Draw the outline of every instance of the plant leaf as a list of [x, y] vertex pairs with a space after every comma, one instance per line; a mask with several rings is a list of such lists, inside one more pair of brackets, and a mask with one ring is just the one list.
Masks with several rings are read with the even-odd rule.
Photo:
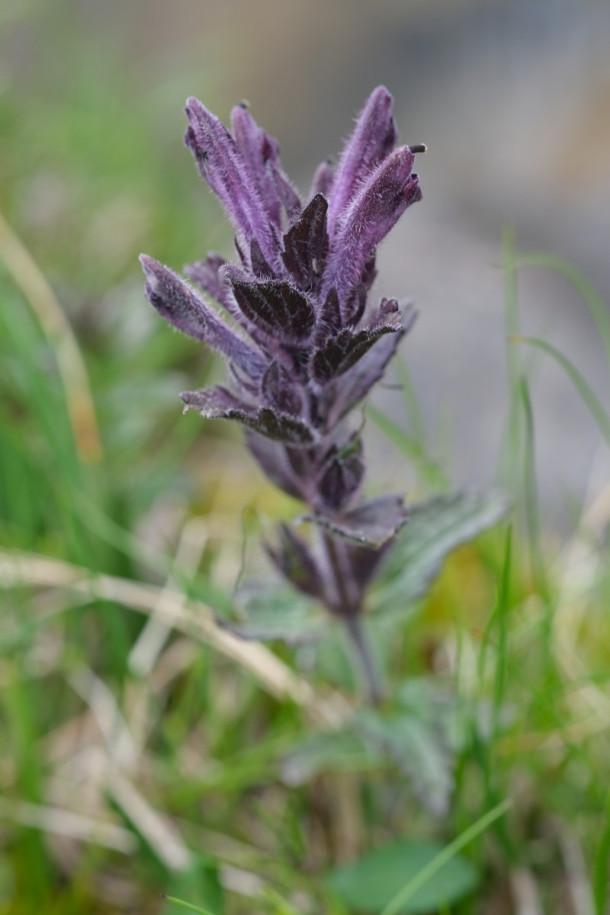
[[359, 735], [347, 728], [313, 735], [306, 738], [293, 747], [280, 762], [283, 779], [291, 788], [305, 784], [313, 778], [323, 773], [361, 772], [382, 768], [385, 761], [384, 754], [369, 743], [365, 743]]
[[309, 203], [299, 218], [284, 236], [284, 250], [282, 257], [284, 264], [301, 288], [310, 288], [321, 275], [328, 250], [328, 235], [326, 229], [326, 216], [328, 204], [323, 194], [317, 194]]
[[284, 442], [294, 446], [302, 446], [310, 444], [314, 441], [314, 436], [310, 428], [297, 419], [267, 407], [254, 408], [249, 406], [221, 385], [213, 388], [181, 393], [181, 398], [185, 405], [185, 410], [194, 409], [206, 418], [213, 419], [217, 418], [234, 420], [273, 440]]
[[311, 371], [313, 379], [320, 384], [324, 384], [341, 375], [354, 366], [383, 335], [401, 333], [403, 329], [403, 319], [396, 302], [396, 309], [391, 309], [388, 304], [383, 312], [382, 319], [369, 327], [356, 332], [346, 328], [327, 340], [320, 348], [314, 351], [311, 360]]
[[373, 607], [374, 612], [400, 611], [420, 598], [425, 594], [432, 580], [438, 573], [446, 556], [455, 548], [497, 522], [505, 512], [507, 507], [504, 497], [497, 493], [485, 495], [467, 492], [439, 496], [409, 508], [409, 522], [397, 538], [388, 554], [381, 577], [381, 588]]
[[289, 283], [272, 281], [258, 283], [242, 281], [233, 281], [233, 293], [242, 312], [253, 324], [272, 336], [280, 336], [282, 340], [292, 342], [305, 340], [311, 333], [315, 320], [314, 309], [305, 296]]
[[235, 601], [243, 617], [243, 622], [232, 622], [220, 617], [217, 621], [221, 627], [246, 640], [267, 641], [280, 640], [292, 645], [315, 640], [329, 623], [328, 619], [316, 602], [300, 595], [292, 587], [281, 585], [256, 583], [246, 587], [236, 596]]
[[[420, 873], [443, 851], [443, 846], [434, 842], [418, 841], [398, 841], [374, 850], [358, 860], [333, 870], [327, 878], [331, 887], [350, 911], [377, 914], [390, 902], [403, 887]], [[479, 881], [478, 872], [470, 862], [456, 854], [438, 869], [434, 880], [422, 885], [398, 911], [405, 913], [425, 913], [436, 912], [442, 906], [449, 906], [474, 889]]]
[[356, 713], [354, 724], [369, 747], [384, 750], [401, 772], [405, 774], [423, 806], [436, 816], [447, 816], [454, 783], [453, 773], [454, 745], [451, 733], [451, 714], [453, 710], [448, 703], [443, 704], [433, 697], [420, 691], [420, 704], [408, 710], [391, 710], [361, 709]]
[[337, 518], [331, 518], [320, 515], [305, 515], [301, 520], [316, 524], [332, 534], [361, 546], [377, 549], [394, 536], [407, 520], [407, 511], [401, 496], [386, 495], [363, 503], [350, 511]]

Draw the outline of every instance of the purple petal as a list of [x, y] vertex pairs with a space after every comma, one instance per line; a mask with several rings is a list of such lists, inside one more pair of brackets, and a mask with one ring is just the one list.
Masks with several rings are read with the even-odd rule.
[[205, 260], [197, 261], [184, 267], [185, 275], [218, 302], [226, 307], [226, 302], [228, 290], [220, 271], [227, 263], [225, 259], [218, 254], [210, 253]]
[[200, 297], [173, 271], [146, 255], [141, 255], [140, 259], [146, 278], [146, 295], [150, 302], [165, 319], [176, 328], [217, 350], [237, 365], [247, 375], [252, 378], [260, 378], [265, 368], [264, 360], [258, 353], [236, 335]]
[[290, 220], [301, 211], [301, 204], [298, 194], [281, 168], [279, 157], [279, 143], [258, 126], [248, 111], [244, 106], [237, 106], [232, 113], [232, 126], [236, 144], [241, 154], [252, 183], [256, 188], [269, 220], [276, 228], [281, 228], [281, 208], [285, 209]]
[[329, 230], [333, 232], [335, 224], [362, 184], [381, 161], [389, 155], [397, 139], [397, 132], [392, 114], [393, 97], [382, 85], [373, 91], [357, 120], [355, 128], [341, 155], [335, 174], [329, 209]]
[[240, 105], [234, 108], [231, 114], [231, 123], [236, 145], [242, 157], [245, 169], [252, 184], [256, 188], [269, 222], [281, 227], [281, 202], [268, 168], [268, 162], [278, 163], [279, 144], [262, 129], [258, 125], [245, 107]]
[[328, 199], [331, 193], [334, 181], [334, 169], [332, 163], [327, 160], [318, 167], [314, 175], [310, 191], [309, 198], [313, 198], [316, 194], [321, 193]]
[[385, 237], [408, 206], [422, 198], [417, 175], [411, 171], [415, 157], [407, 147], [402, 147], [381, 163], [362, 186], [343, 216], [332, 244], [322, 292], [327, 293], [334, 285], [342, 304], [358, 283], [377, 245]]
[[249, 250], [252, 239], [256, 238], [265, 257], [272, 264], [278, 255], [269, 228], [269, 218], [264, 204], [249, 172], [248, 167], [231, 135], [224, 125], [196, 99], [190, 97], [187, 101], [186, 110], [189, 122], [184, 141], [195, 157], [201, 173], [222, 202], [230, 219]]
[[367, 302], [367, 290], [363, 284], [359, 283], [348, 297], [343, 308], [342, 323], [349, 327], [353, 328], [358, 325], [364, 313]]
[[310, 363], [311, 376], [316, 383], [325, 384], [343, 374], [355, 365], [377, 341], [384, 334], [400, 334], [403, 330], [403, 320], [396, 300], [384, 300], [374, 321], [370, 326], [359, 331], [353, 331], [347, 327], [334, 336], [327, 339], [323, 345], [313, 352]]
[[277, 163], [269, 162], [269, 168], [270, 176], [281, 203], [285, 210], [288, 220], [291, 223], [300, 216], [302, 209], [302, 204], [298, 193], [293, 184], [284, 173]]

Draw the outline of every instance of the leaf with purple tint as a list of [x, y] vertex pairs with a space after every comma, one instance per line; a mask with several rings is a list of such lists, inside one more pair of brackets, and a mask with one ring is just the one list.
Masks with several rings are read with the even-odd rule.
[[346, 443], [340, 447], [333, 446], [326, 457], [323, 472], [317, 484], [316, 489], [322, 500], [327, 511], [334, 512], [340, 511], [356, 493], [363, 479], [365, 468], [362, 457], [362, 443], [358, 434], [354, 433]]
[[249, 450], [258, 463], [264, 474], [281, 490], [296, 499], [303, 499], [303, 493], [298, 474], [288, 456], [286, 447], [280, 442], [272, 440], [249, 429], [246, 432], [246, 442]]
[[261, 385], [261, 392], [267, 405], [282, 413], [297, 416], [302, 412], [302, 397], [298, 387], [294, 380], [289, 374], [275, 359], [264, 374]]
[[328, 336], [338, 332], [342, 326], [342, 319], [340, 305], [337, 293], [335, 289], [331, 288], [319, 312], [317, 322], [316, 329], [313, 341], [314, 346], [319, 346], [323, 344]]
[[273, 440], [281, 441], [294, 446], [305, 446], [314, 443], [314, 435], [309, 427], [293, 417], [278, 413], [268, 407], [253, 408], [221, 386], [212, 388], [182, 393], [181, 398], [185, 405], [185, 410], [194, 409], [206, 418], [212, 419], [217, 418], [234, 420]]
[[250, 260], [252, 271], [258, 279], [274, 279], [274, 272], [266, 260], [256, 239], [252, 239], [250, 250]]
[[280, 524], [277, 529], [277, 539], [275, 544], [266, 544], [266, 551], [276, 567], [297, 589], [308, 596], [322, 598], [324, 593], [323, 577], [307, 543], [301, 538], [286, 524]]
[[312, 378], [319, 384], [325, 384], [352, 368], [383, 335], [400, 333], [403, 329], [402, 316], [396, 302], [396, 309], [386, 308], [377, 321], [370, 326], [359, 331], [353, 331], [347, 328], [330, 338], [312, 354], [310, 366]]
[[321, 276], [328, 250], [328, 235], [326, 229], [326, 216], [328, 204], [324, 196], [318, 194], [311, 201], [298, 219], [284, 236], [284, 250], [282, 257], [285, 266], [301, 288], [310, 289]]
[[320, 515], [305, 515], [302, 519], [323, 528], [333, 535], [362, 546], [378, 548], [396, 535], [407, 519], [407, 511], [402, 497], [388, 495], [367, 501], [338, 517], [328, 517]]
[[192, 337], [204, 342], [234, 362], [251, 378], [259, 378], [266, 367], [261, 355], [238, 337], [198, 295], [176, 274], [168, 268], [148, 256], [141, 255], [140, 259], [146, 278], [146, 295], [150, 302], [163, 317], [173, 326]]
[[354, 579], [357, 583], [360, 590], [364, 592], [379, 568], [381, 561], [388, 551], [392, 546], [392, 540], [389, 540], [379, 548], [375, 549], [351, 544], [348, 545], [349, 549], [348, 553], [350, 565]]
[[402, 337], [411, 329], [418, 313], [413, 306], [409, 306], [403, 314], [404, 325], [402, 330], [395, 334], [382, 337], [377, 342], [361, 359], [351, 370], [342, 377], [333, 406], [332, 421], [336, 423], [365, 397], [374, 384], [382, 378], [388, 364], [394, 355]]
[[269, 282], [259, 283], [235, 281], [233, 285], [234, 296], [243, 314], [257, 326], [271, 336], [275, 336], [287, 341], [297, 342], [308, 338], [314, 326], [315, 314], [312, 306], [305, 296], [287, 282]]

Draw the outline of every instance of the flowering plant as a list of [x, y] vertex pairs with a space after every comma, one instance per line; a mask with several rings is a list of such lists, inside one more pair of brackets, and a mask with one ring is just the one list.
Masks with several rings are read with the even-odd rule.
[[316, 170], [307, 204], [303, 202], [281, 167], [277, 141], [265, 133], [242, 105], [232, 110], [231, 132], [195, 98], [187, 101], [188, 126], [185, 139], [205, 180], [220, 199], [235, 230], [239, 264], [230, 264], [214, 253], [186, 268], [187, 277], [224, 309], [223, 317], [195, 290], [171, 270], [143, 254], [147, 299], [171, 325], [217, 350], [227, 361], [231, 384], [181, 394], [186, 409], [197, 409], [204, 417], [234, 420], [245, 426], [247, 446], [269, 478], [286, 493], [303, 501], [309, 509], [305, 519], [318, 528], [319, 538], [313, 546], [291, 525], [280, 524], [276, 543], [266, 546], [273, 563], [297, 590], [316, 599], [348, 628], [373, 698], [379, 698], [379, 690], [360, 620], [367, 590], [381, 558], [408, 517], [402, 495], [386, 495], [367, 500], [360, 497], [365, 468], [360, 432], [350, 427], [346, 418], [383, 374], [400, 341], [414, 323], [415, 311], [384, 297], [376, 306], [367, 302], [375, 276], [376, 248], [408, 207], [422, 198], [418, 176], [413, 171], [415, 154], [426, 147], [398, 146], [391, 94], [381, 86], [370, 95], [334, 169], [327, 161]]

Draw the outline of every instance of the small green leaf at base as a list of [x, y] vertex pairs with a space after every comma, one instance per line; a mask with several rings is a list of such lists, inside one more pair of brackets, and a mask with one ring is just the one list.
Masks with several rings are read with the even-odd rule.
[[[443, 850], [443, 846], [433, 842], [421, 841], [399, 841], [380, 848], [355, 861], [332, 872], [328, 879], [331, 888], [348, 909], [360, 913], [378, 913], [393, 900], [400, 890], [426, 868]], [[472, 864], [460, 856], [454, 856], [443, 864], [430, 882], [421, 886], [400, 911], [402, 913], [427, 913], [449, 905], [460, 899], [475, 888], [479, 879], [478, 872]]]

